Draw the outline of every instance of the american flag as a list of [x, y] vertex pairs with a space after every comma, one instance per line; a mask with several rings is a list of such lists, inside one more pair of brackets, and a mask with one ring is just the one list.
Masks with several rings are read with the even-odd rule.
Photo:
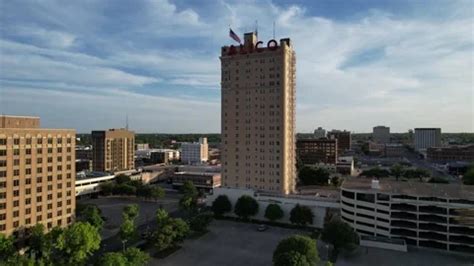
[[240, 44], [241, 44], [241, 40], [238, 35], [234, 33], [232, 29], [230, 29], [229, 36], [234, 40]]

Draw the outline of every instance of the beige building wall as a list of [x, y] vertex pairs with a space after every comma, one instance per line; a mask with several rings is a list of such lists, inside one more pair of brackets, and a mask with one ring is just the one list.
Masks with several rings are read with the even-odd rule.
[[221, 50], [221, 84], [222, 102], [221, 106], [222, 148], [222, 174], [224, 187], [247, 188], [274, 193], [290, 194], [294, 191], [296, 180], [295, 157], [295, 55], [289, 39], [281, 39], [279, 43], [275, 41], [272, 46], [276, 44], [277, 48], [267, 48], [267, 44], [259, 43], [256, 50], [257, 38], [254, 33], [247, 33], [245, 37], [245, 43], [243, 47], [224, 46]]
[[[0, 116], [0, 120], [7, 121], [4, 125], [10, 126], [0, 128], [0, 233], [9, 235], [16, 231], [33, 226], [38, 223], [44, 224], [47, 229], [57, 226], [63, 227], [72, 222], [75, 209], [75, 130], [69, 129], [39, 129], [39, 118]], [[28, 124], [33, 128], [27, 128]]]
[[107, 131], [93, 131], [92, 134], [93, 156], [93, 170], [98, 171], [108, 171], [113, 172], [135, 169], [134, 161], [135, 149], [135, 136], [134, 132], [123, 129], [110, 129]]

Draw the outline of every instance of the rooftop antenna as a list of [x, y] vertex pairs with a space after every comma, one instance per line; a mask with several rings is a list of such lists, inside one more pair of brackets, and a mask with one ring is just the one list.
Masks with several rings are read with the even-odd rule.
[[128, 114], [126, 114], [126, 130], [129, 130], [129, 125], [128, 118]]
[[257, 37], [258, 40], [258, 20], [256, 20], [255, 23], [255, 33]]
[[273, 21], [273, 39], [275, 39], [275, 21]]

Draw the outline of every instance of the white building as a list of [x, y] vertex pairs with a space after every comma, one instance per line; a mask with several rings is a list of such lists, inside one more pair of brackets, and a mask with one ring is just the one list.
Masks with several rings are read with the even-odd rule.
[[376, 143], [385, 144], [390, 143], [390, 127], [382, 126], [375, 126], [377, 127], [373, 127], [373, 139]]
[[[332, 193], [309, 195], [301, 195], [297, 194], [281, 195], [261, 192], [257, 192], [251, 189], [247, 189], [225, 188], [222, 187], [213, 189], [213, 193], [206, 198], [206, 204], [211, 207], [213, 202], [219, 195], [226, 195], [229, 199], [233, 207], [241, 196], [246, 195], [253, 197], [259, 203], [258, 214], [251, 218], [264, 221], [268, 220], [264, 216], [266, 208], [269, 204], [276, 203], [282, 208], [284, 215], [282, 219], [277, 221], [283, 223], [290, 223], [289, 219], [291, 210], [298, 204], [309, 207], [314, 215], [313, 222], [310, 226], [317, 228], [322, 228], [324, 225], [324, 220], [327, 214], [331, 212], [338, 212], [340, 207], [339, 199], [339, 195]], [[230, 212], [225, 214], [231, 216], [235, 216], [234, 212]]]
[[115, 176], [104, 172], [86, 171], [76, 173], [75, 188], [76, 197], [90, 196], [90, 195], [99, 193], [100, 189], [99, 184], [109, 181], [114, 180]]
[[181, 148], [181, 161], [188, 164], [197, 164], [208, 161], [208, 147], [207, 138], [200, 138], [198, 143], [182, 143]]
[[415, 134], [414, 145], [416, 150], [426, 150], [427, 148], [434, 147], [440, 147], [441, 145], [441, 128], [415, 128]]
[[416, 182], [402, 182], [391, 180], [371, 180], [360, 178], [346, 179], [341, 187], [341, 213], [342, 219], [353, 227], [359, 234], [392, 239], [404, 239], [408, 245], [440, 249], [450, 251], [464, 252], [474, 254], [474, 187], [456, 184], [436, 184]]
[[314, 138], [325, 138], [326, 136], [326, 130], [321, 127], [318, 127], [318, 128], [314, 130]]

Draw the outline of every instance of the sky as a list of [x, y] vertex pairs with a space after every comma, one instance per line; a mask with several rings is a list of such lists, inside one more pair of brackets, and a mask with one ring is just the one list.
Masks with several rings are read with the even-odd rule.
[[290, 37], [297, 56], [297, 97], [296, 117], [297, 132], [311, 132], [318, 126], [328, 129], [345, 129], [355, 132], [371, 132], [373, 126], [384, 125], [391, 127], [391, 132], [403, 132], [416, 127], [441, 127], [443, 132], [474, 132], [474, 88], [473, 84], [474, 36], [474, 1], [428, 0], [365, 0], [231, 1], [138, 0], [20, 1], [0, 1], [0, 112], [5, 114], [41, 116], [42, 127], [75, 128], [79, 134], [101, 129], [124, 127], [127, 115], [130, 128], [139, 133], [205, 133], [220, 132], [220, 46], [234, 44], [228, 35], [229, 24], [237, 34], [253, 31], [257, 20], [259, 38], [265, 42], [272, 38], [275, 22], [275, 39]]

